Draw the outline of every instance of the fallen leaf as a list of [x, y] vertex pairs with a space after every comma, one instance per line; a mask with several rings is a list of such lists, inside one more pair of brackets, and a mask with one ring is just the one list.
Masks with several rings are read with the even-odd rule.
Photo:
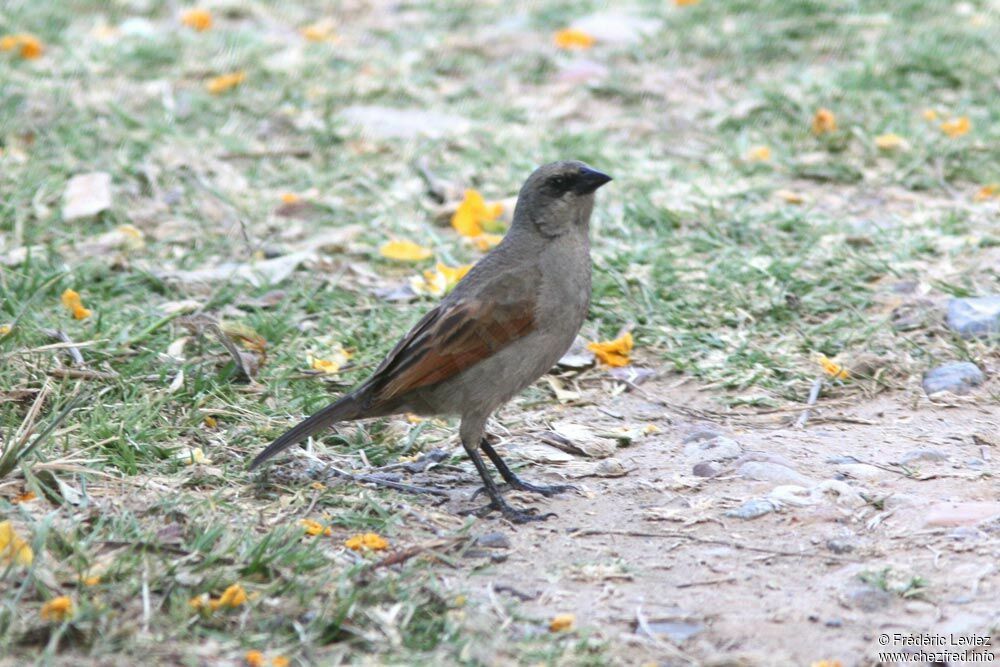
[[105, 172], [94, 172], [75, 175], [68, 181], [64, 192], [62, 214], [63, 220], [69, 222], [94, 216], [110, 208], [112, 204], [111, 185], [111, 175]]
[[188, 270], [160, 270], [150, 267], [153, 274], [162, 279], [169, 280], [176, 280], [184, 284], [207, 283], [223, 280], [243, 281], [255, 286], [280, 283], [292, 274], [304, 262], [316, 259], [315, 251], [300, 251], [279, 257], [255, 262], [239, 263], [227, 262], [211, 268]]
[[607, 458], [615, 453], [618, 445], [615, 439], [609, 438], [598, 434], [588, 426], [563, 420], [552, 423], [546, 442], [562, 450], [575, 454], [580, 454], [593, 458]]
[[405, 240], [392, 240], [382, 245], [379, 249], [379, 254], [384, 257], [393, 260], [411, 262], [421, 261], [430, 258], [433, 254], [430, 249], [419, 245], [411, 241]]

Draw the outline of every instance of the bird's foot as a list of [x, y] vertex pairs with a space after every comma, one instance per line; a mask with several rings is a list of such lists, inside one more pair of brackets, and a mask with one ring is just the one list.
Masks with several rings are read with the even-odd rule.
[[508, 482], [511, 488], [515, 490], [540, 494], [544, 496], [549, 497], [571, 490], [578, 490], [578, 487], [571, 485], [535, 485], [524, 481], [514, 476], [513, 479]]
[[493, 502], [480, 508], [466, 512], [479, 517], [484, 517], [494, 511], [498, 511], [508, 520], [516, 524], [521, 524], [536, 521], [544, 521], [551, 517], [555, 517], [556, 513], [539, 513], [537, 509], [531, 508], [526, 510], [518, 509], [504, 502], [497, 503]]
[[[512, 481], [503, 484], [500, 488], [504, 490], [514, 490], [540, 494], [544, 496], [549, 497], [571, 490], [580, 490], [575, 485], [535, 485], [521, 480], [515, 477]], [[475, 499], [479, 494], [488, 492], [486, 487], [481, 487], [473, 493], [472, 499]]]

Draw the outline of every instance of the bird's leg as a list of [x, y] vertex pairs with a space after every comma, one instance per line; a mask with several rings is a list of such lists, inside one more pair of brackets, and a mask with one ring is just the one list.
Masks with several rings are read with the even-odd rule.
[[484, 436], [480, 442], [480, 446], [497, 469], [503, 479], [512, 489], [540, 494], [549, 497], [570, 490], [576, 490], [573, 485], [554, 485], [548, 486], [531, 484], [522, 480], [511, 470]]
[[523, 523], [548, 519], [551, 514], [542, 515], [528, 511], [518, 509], [511, 506], [504, 501], [498, 487], [491, 477], [486, 465], [474, 444], [467, 444], [463, 439], [463, 446], [476, 468], [485, 485], [486, 492], [492, 500], [490, 504], [476, 511], [475, 514], [482, 516], [494, 510], [500, 511], [504, 517], [514, 523]]

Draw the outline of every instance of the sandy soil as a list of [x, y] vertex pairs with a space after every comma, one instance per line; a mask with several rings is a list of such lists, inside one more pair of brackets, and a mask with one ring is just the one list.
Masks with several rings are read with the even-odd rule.
[[[919, 650], [903, 644], [910, 636], [966, 635], [990, 643], [1000, 662], [1000, 495], [996, 478], [1000, 448], [1000, 416], [983, 401], [955, 399], [950, 406], [935, 405], [918, 394], [899, 393], [848, 408], [818, 411], [802, 429], [788, 424], [797, 415], [779, 414], [735, 425], [677, 416], [658, 404], [657, 396], [676, 398], [684, 390], [652, 382], [644, 386], [645, 394], [627, 393], [600, 407], [564, 408], [559, 417], [598, 428], [653, 423], [661, 430], [613, 454], [629, 472], [616, 478], [583, 477], [581, 492], [548, 500], [511, 493], [519, 504], [531, 503], [559, 515], [547, 521], [513, 528], [494, 518], [476, 528], [504, 532], [512, 542], [506, 560], [477, 571], [464, 583], [499, 610], [505, 596], [522, 600], [517, 612], [542, 623], [557, 613], [574, 612], [577, 627], [611, 643], [619, 664], [808, 665], [824, 659], [841, 661], [844, 666], [880, 664], [880, 650]], [[714, 449], [713, 430], [739, 444], [738, 458], [719, 462], [716, 477], [694, 476], [692, 466]], [[778, 510], [750, 520], [726, 515], [750, 499], [772, 497], [789, 498]], [[554, 482], [561, 468], [555, 464], [525, 467], [526, 478]], [[519, 447], [536, 450], [533, 438], [515, 433], [505, 441], [506, 451], [516, 459]], [[800, 478], [757, 482], [745, 476], [789, 471]], [[946, 645], [925, 650], [964, 650], [964, 646]], [[509, 618], [511, 633], [524, 620]], [[878, 645], [881, 634], [891, 635], [888, 645]]]

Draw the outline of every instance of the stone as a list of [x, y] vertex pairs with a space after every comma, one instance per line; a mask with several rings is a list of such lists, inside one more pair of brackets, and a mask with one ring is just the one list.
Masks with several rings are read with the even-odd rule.
[[826, 548], [830, 551], [836, 554], [843, 554], [852, 552], [855, 548], [855, 545], [852, 541], [844, 539], [837, 539], [829, 539], [826, 543]]
[[780, 508], [777, 503], [768, 499], [759, 498], [752, 499], [744, 503], [738, 508], [726, 512], [725, 515], [729, 517], [738, 518], [746, 520], [754, 519], [776, 511]]
[[948, 301], [946, 321], [949, 327], [960, 335], [966, 338], [979, 337], [986, 337], [1000, 333], [1000, 294], [982, 297], [970, 298], [954, 298]]
[[722, 469], [718, 463], [709, 461], [710, 462], [700, 462], [694, 465], [691, 472], [696, 476], [701, 477], [713, 477], [719, 474]]
[[970, 362], [953, 362], [936, 367], [924, 374], [923, 387], [928, 395], [943, 391], [948, 391], [955, 394], [968, 394], [972, 388], [981, 384], [984, 380], [984, 376], [981, 370], [974, 364]]
[[920, 449], [909, 451], [903, 454], [898, 461], [901, 465], [907, 465], [919, 461], [947, 461], [947, 455], [939, 450], [933, 449]]
[[495, 532], [482, 535], [475, 540], [476, 545], [486, 548], [495, 549], [509, 549], [511, 545], [509, 538], [503, 533]]
[[63, 220], [69, 222], [92, 217], [110, 208], [112, 204], [111, 185], [111, 175], [105, 172], [93, 172], [73, 176], [67, 183], [64, 193], [64, 202], [62, 212]]
[[866, 584], [861, 586], [856, 587], [846, 595], [846, 602], [849, 607], [855, 608], [865, 612], [874, 612], [888, 607], [892, 600], [891, 594], [884, 590]]
[[807, 487], [812, 486], [813, 480], [784, 465], [768, 462], [753, 461], [745, 463], [738, 468], [737, 472], [742, 478], [758, 481], [772, 482], [786, 484], [795, 484]]
[[929, 507], [925, 517], [925, 524], [931, 526], [965, 526], [974, 525], [1000, 516], [1000, 502], [980, 501], [982, 502], [939, 503]]
[[685, 445], [684, 454], [689, 461], [702, 462], [716, 462], [730, 460], [739, 457], [742, 452], [742, 447], [735, 441], [722, 436], [716, 436], [711, 438], [692, 441]]

